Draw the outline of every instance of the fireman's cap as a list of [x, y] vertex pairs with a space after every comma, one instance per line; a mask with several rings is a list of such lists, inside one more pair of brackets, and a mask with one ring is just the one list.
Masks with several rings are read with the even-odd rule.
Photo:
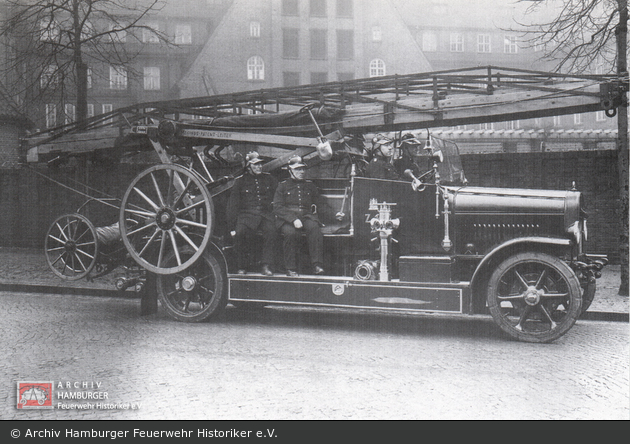
[[292, 169], [301, 168], [305, 168], [306, 166], [303, 162], [302, 158], [301, 157], [296, 155], [297, 156], [294, 156], [289, 160], [288, 167]]
[[245, 159], [248, 166], [254, 164], [261, 162], [263, 162], [259, 155], [256, 151], [252, 151], [247, 154]]

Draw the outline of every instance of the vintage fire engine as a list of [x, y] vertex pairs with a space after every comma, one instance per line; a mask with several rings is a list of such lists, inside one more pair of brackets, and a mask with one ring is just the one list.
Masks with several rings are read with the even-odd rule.
[[[552, 93], [556, 95], [548, 115], [604, 109], [611, 114], [619, 102], [605, 78], [561, 78], [554, 85], [548, 74], [521, 72], [522, 84], [511, 70], [509, 83], [501, 82], [501, 72], [474, 72], [400, 76], [258, 92], [148, 105], [160, 111], [137, 113], [116, 143], [135, 149], [154, 149], [161, 161], [134, 177], [119, 204], [119, 221], [108, 227], [96, 227], [80, 213], [61, 216], [50, 226], [45, 247], [48, 263], [57, 275], [70, 279], [99, 276], [124, 263], [130, 274], [117, 283], [121, 290], [135, 285], [141, 291], [148, 278], [153, 278], [162, 308], [177, 321], [198, 322], [216, 317], [229, 302], [236, 306], [279, 304], [447, 314], [490, 314], [499, 327], [511, 337], [530, 342], [550, 342], [565, 334], [592, 302], [606, 257], [583, 251], [587, 230], [583, 196], [574, 188], [565, 191], [477, 187], [467, 184], [455, 143], [431, 137], [428, 127], [490, 119], [513, 119], [540, 113], [540, 101]], [[306, 158], [312, 177], [331, 209], [346, 216], [340, 221], [323, 219], [326, 276], [312, 275], [304, 268], [297, 277], [284, 274], [279, 259], [273, 277], [257, 273], [237, 274], [229, 228], [225, 223], [225, 199], [236, 177], [243, 172], [242, 153], [254, 148], [268, 147], [266, 170], [282, 178], [287, 160], [296, 153]], [[387, 131], [396, 147], [395, 165], [403, 179], [391, 180], [364, 177], [374, 131]], [[38, 163], [63, 154], [78, 155], [65, 131], [64, 137], [31, 140], [30, 160]], [[482, 117], [461, 110], [465, 100], [470, 101], [471, 85], [475, 85], [474, 103], [484, 102]], [[529, 85], [529, 102], [515, 107], [513, 86]], [[262, 113], [251, 115], [227, 112], [248, 107]], [[534, 81], [544, 82], [545, 88], [533, 89]], [[277, 107], [268, 113], [269, 102]], [[110, 115], [94, 121], [96, 126]], [[459, 89], [464, 95], [451, 97]]]

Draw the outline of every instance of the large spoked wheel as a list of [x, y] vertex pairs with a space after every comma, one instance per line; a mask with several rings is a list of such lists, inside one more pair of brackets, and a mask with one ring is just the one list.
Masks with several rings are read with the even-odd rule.
[[560, 259], [547, 254], [530, 252], [517, 254], [502, 262], [491, 276], [488, 287], [487, 302], [492, 317], [502, 330], [511, 336], [522, 341], [539, 343], [550, 342], [564, 335], [573, 325], [581, 313], [582, 293], [578, 279], [568, 265]]
[[[162, 164], [151, 167], [139, 174], [132, 182], [125, 193], [121, 206], [120, 217], [121, 237], [131, 257], [142, 267], [157, 274], [172, 274], [181, 272], [196, 262], [205, 251], [211, 236], [213, 224], [213, 205], [211, 196], [204, 184], [197, 174], [179, 165]], [[193, 255], [187, 255], [185, 259], [182, 251], [191, 248]], [[134, 226], [126, 222], [131, 218], [139, 223]], [[166, 258], [173, 256], [174, 260], [166, 262]]]
[[45, 240], [45, 253], [47, 262], [52, 271], [58, 276], [67, 280], [77, 280], [86, 276], [93, 268], [96, 262], [98, 253], [98, 246], [96, 229], [86, 217], [80, 214], [69, 214], [57, 218], [52, 224], [47, 233]]
[[[157, 275], [156, 285], [159, 298], [163, 307], [170, 316], [180, 321], [189, 322], [199, 322], [207, 320], [223, 311], [227, 303], [227, 279], [218, 261], [210, 252], [205, 252], [201, 259], [184, 271], [169, 275]], [[175, 255], [171, 253], [165, 260], [166, 265], [176, 262]], [[180, 253], [185, 257], [192, 255], [192, 250], [188, 249]]]

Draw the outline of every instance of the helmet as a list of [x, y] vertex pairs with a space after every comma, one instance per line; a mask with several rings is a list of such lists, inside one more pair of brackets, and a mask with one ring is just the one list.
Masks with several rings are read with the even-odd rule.
[[306, 166], [303, 162], [302, 158], [297, 155], [290, 158], [288, 165], [289, 168], [292, 169], [303, 167], [307, 167]]
[[256, 163], [263, 162], [263, 161], [259, 156], [259, 155], [256, 151], [252, 151], [247, 154], [245, 159], [246, 161], [246, 166], [248, 166]]
[[394, 141], [394, 140], [382, 134], [377, 134], [372, 140], [373, 147], [372, 152], [377, 155], [385, 155], [382, 150], [384, 146], [389, 148]]

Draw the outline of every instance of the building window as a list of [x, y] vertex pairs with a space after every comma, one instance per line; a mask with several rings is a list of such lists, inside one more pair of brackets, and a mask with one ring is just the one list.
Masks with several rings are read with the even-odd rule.
[[511, 130], [515, 130], [520, 128], [520, 121], [518, 120], [514, 120], [512, 121], [507, 121], [505, 127], [506, 129]]
[[382, 40], [382, 30], [380, 26], [373, 26], [372, 29], [372, 41], [375, 42], [381, 42]]
[[159, 25], [155, 22], [150, 22], [152, 23], [147, 23], [143, 25], [142, 32], [142, 43], [159, 43], [159, 38], [157, 33], [159, 32]]
[[299, 29], [295, 28], [283, 28], [283, 58], [299, 58]]
[[94, 104], [87, 104], [87, 118], [89, 118], [94, 117], [95, 113], [95, 109]]
[[92, 88], [93, 84], [93, 73], [91, 68], [87, 68], [87, 88], [90, 89]]
[[264, 80], [264, 63], [263, 59], [259, 56], [253, 56], [248, 59], [247, 64], [247, 72], [248, 80]]
[[298, 4], [298, 0], [282, 0], [282, 15], [289, 16], [297, 16], [299, 15]]
[[283, 85], [286, 87], [290, 87], [299, 86], [300, 84], [300, 73], [298, 72], [283, 72]]
[[58, 22], [49, 18], [48, 20], [41, 20], [39, 23], [39, 28], [40, 32], [39, 37], [40, 41], [49, 42], [57, 41], [59, 37], [60, 33], [60, 27]]
[[40, 79], [40, 87], [44, 89], [56, 84], [58, 80], [57, 71], [57, 67], [54, 65], [47, 65], [42, 71]]
[[553, 115], [552, 121], [552, 125], [555, 127], [557, 127], [561, 125], [561, 116], [556, 116], [558, 115], [554, 116]]
[[255, 38], [260, 38], [261, 26], [260, 22], [256, 21], [251, 21], [250, 24], [250, 37]]
[[75, 121], [76, 121], [76, 109], [75, 105], [71, 104], [65, 104], [64, 121], [65, 124], [69, 124]]
[[311, 59], [327, 59], [327, 30], [323, 29], [310, 29], [310, 41]]
[[512, 54], [516, 54], [518, 52], [517, 37], [515, 36], [505, 36], [504, 39], [504, 53]]
[[[104, 114], [111, 113], [113, 110], [113, 105], [111, 104], [103, 104], [102, 107], [102, 113]], [[103, 123], [108, 124], [114, 123], [113, 122], [113, 118], [109, 118]]]
[[110, 66], [110, 89], [114, 89], [121, 90], [127, 89], [127, 70], [123, 67]]
[[328, 73], [326, 72], [311, 72], [310, 75], [311, 84], [324, 83], [328, 82]]
[[494, 123], [492, 122], [485, 122], [487, 123], [482, 123], [479, 125], [479, 129], [482, 130], [493, 130], [494, 128]]
[[353, 59], [354, 55], [354, 35], [353, 30], [337, 30], [337, 58], [340, 60], [349, 60]]
[[175, 44], [188, 45], [192, 44], [192, 29], [191, 25], [187, 24], [176, 24], [175, 39]]
[[595, 114], [595, 120], [598, 122], [602, 122], [606, 120], [605, 111], [597, 111]]
[[45, 109], [46, 115], [46, 126], [47, 128], [51, 128], [56, 126], [56, 105], [54, 104], [46, 104], [46, 111]]
[[424, 32], [422, 36], [422, 50], [426, 52], [433, 52], [437, 51], [437, 35], [432, 32]]
[[337, 16], [340, 17], [353, 18], [353, 0], [337, 0], [336, 7]]
[[464, 38], [462, 34], [456, 33], [454, 33], [450, 35], [450, 51], [453, 52], [463, 52], [464, 50]]
[[160, 67], [144, 67], [144, 90], [161, 90], [160, 77]]
[[380, 59], [374, 59], [370, 62], [369, 69], [369, 77], [374, 77], [385, 76], [386, 74], [386, 67], [384, 61]]
[[582, 123], [582, 114], [577, 113], [573, 115], [573, 119], [574, 125], [581, 125]]
[[486, 34], [479, 34], [477, 37], [477, 52], [480, 53], [490, 53], [491, 51], [491, 36]]
[[313, 17], [326, 17], [327, 13], [326, 8], [326, 0], [310, 0], [309, 5], [310, 3], [310, 16]]
[[341, 81], [347, 81], [354, 80], [354, 72], [338, 72], [337, 75], [338, 80]]

